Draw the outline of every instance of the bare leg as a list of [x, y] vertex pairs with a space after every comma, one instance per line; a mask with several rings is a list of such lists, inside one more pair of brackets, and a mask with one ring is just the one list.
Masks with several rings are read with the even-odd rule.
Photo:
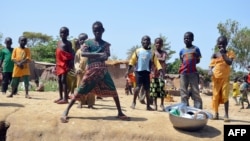
[[150, 99], [149, 90], [144, 90], [146, 91], [146, 95], [147, 105], [146, 109], [150, 111], [154, 111], [154, 109], [150, 107]]
[[[56, 103], [59, 104], [64, 104], [68, 103], [68, 92], [67, 81], [66, 80], [67, 74], [63, 74], [61, 77], [61, 83], [62, 87], [60, 95], [61, 98], [62, 96], [62, 99]], [[64, 92], [64, 96], [63, 98], [63, 94]]]
[[228, 110], [229, 112], [229, 101], [225, 102], [227, 103], [224, 103], [225, 112], [224, 121], [225, 122], [230, 122], [229, 117]]
[[11, 88], [12, 88], [11, 94], [7, 95], [8, 98], [13, 97], [15, 90], [17, 89], [16, 86], [12, 86]]
[[129, 106], [133, 109], [135, 109], [136, 101], [137, 98], [140, 90], [140, 87], [136, 87], [134, 91], [133, 101], [131, 106]]
[[128, 121], [131, 119], [128, 117], [122, 112], [120, 104], [119, 97], [117, 96], [118, 97], [113, 97], [114, 100], [118, 111], [118, 115], [117, 118], [119, 118], [119, 119]]
[[164, 97], [161, 97], [161, 105], [160, 106], [163, 112], [165, 110], [164, 107]]
[[68, 122], [68, 121], [67, 117], [69, 112], [71, 108], [75, 102], [77, 100], [73, 99], [72, 99], [68, 105], [66, 109], [63, 113], [62, 117], [60, 119], [62, 123], [64, 123]]
[[233, 97], [234, 100], [236, 104], [234, 105], [238, 105], [237, 97]]
[[63, 92], [63, 88], [61, 78], [61, 74], [59, 77], [58, 75], [58, 79], [59, 93], [59, 98], [58, 99], [54, 101], [56, 103], [63, 99], [62, 92]]
[[26, 93], [25, 98], [31, 99], [31, 98], [28, 93], [29, 91], [29, 87], [28, 89], [29, 86], [25, 84], [25, 91]]
[[157, 102], [157, 98], [155, 96], [153, 99], [154, 110], [157, 110], [157, 105], [158, 107]]

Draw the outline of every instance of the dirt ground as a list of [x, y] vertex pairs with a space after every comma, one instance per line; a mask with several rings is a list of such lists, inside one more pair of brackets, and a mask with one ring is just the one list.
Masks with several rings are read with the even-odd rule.
[[[137, 102], [136, 109], [131, 109], [130, 105], [132, 101], [132, 95], [125, 95], [123, 88], [118, 90], [123, 112], [131, 118], [131, 121], [122, 121], [116, 118], [117, 114], [117, 110], [112, 98], [105, 98], [102, 100], [97, 100], [95, 104], [96, 109], [88, 109], [85, 105], [82, 109], [78, 109], [76, 103], [72, 108], [69, 114], [69, 123], [61, 123], [59, 119], [67, 105], [59, 105], [52, 102], [58, 98], [58, 92], [35, 92], [31, 91], [30, 94], [33, 98], [29, 99], [24, 98], [24, 92], [20, 90], [19, 94], [11, 98], [6, 98], [6, 95], [0, 94], [0, 120], [11, 123], [6, 135], [8, 141], [80, 141], [161, 141], [222, 141], [224, 135], [223, 130], [224, 124], [250, 124], [250, 109], [246, 109], [240, 110], [240, 106], [235, 106], [234, 100], [230, 99], [230, 123], [226, 123], [222, 120], [209, 120], [206, 126], [202, 130], [191, 132], [175, 129], [170, 122], [168, 112], [159, 111], [145, 111], [146, 106]], [[211, 96], [201, 94], [203, 101], [203, 106], [205, 110], [211, 112]], [[177, 102], [165, 102], [165, 106], [172, 104], [179, 103], [180, 97], [175, 96], [174, 99]], [[224, 108], [222, 104], [220, 107], [220, 116], [224, 116]]]

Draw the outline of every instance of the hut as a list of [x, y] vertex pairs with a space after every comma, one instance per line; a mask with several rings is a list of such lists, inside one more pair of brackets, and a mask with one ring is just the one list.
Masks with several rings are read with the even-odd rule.
[[125, 87], [126, 82], [125, 75], [126, 72], [128, 67], [128, 61], [126, 60], [109, 60], [104, 63], [106, 63], [110, 74], [117, 88], [121, 88]]
[[[128, 61], [120, 60], [109, 60], [105, 62], [108, 68], [110, 74], [116, 86], [116, 87], [120, 88], [125, 87], [125, 82], [126, 82], [124, 77], [128, 67]], [[43, 80], [56, 80], [57, 78], [53, 72], [53, 67], [54, 69], [55, 64], [51, 63], [41, 62], [35, 62], [35, 66], [37, 70], [38, 68], [39, 75], [42, 81]]]

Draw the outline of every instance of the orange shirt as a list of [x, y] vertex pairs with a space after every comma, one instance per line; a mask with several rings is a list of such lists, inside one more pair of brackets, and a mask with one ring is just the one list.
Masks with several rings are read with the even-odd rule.
[[[29, 48], [25, 48], [17, 47], [15, 48], [14, 48], [11, 59], [15, 61], [20, 61], [25, 59], [29, 59], [27, 60], [31, 61], [31, 55], [30, 50]], [[14, 65], [12, 77], [21, 77], [26, 75], [30, 75], [30, 72], [29, 63], [24, 63], [22, 69], [15, 64]]]
[[250, 72], [248, 75], [247, 81], [250, 85]]
[[128, 76], [128, 82], [130, 83], [134, 83], [135, 81], [135, 77], [134, 73], [129, 73]]
[[[211, 67], [215, 67], [213, 69], [213, 73], [215, 78], [225, 78], [229, 77], [230, 73], [231, 70], [230, 65], [226, 64], [226, 63], [222, 57], [223, 56], [216, 58], [214, 58], [212, 59], [209, 66]], [[230, 58], [234, 59], [235, 57], [235, 55], [233, 51], [228, 51], [226, 55]]]

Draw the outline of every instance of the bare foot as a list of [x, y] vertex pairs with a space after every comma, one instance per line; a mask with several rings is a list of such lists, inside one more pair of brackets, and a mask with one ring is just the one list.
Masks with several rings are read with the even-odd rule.
[[33, 98], [31, 96], [27, 95], [25, 95], [25, 98], [29, 99]]
[[58, 98], [60, 99], [54, 100], [54, 103], [56, 103], [60, 101], [61, 100], [63, 99]]
[[67, 104], [68, 102], [68, 100], [61, 100], [56, 103], [58, 104]]
[[91, 109], [96, 109], [93, 105], [89, 105], [88, 108]]
[[67, 123], [68, 121], [68, 120], [67, 116], [62, 116], [60, 119], [62, 123]]
[[131, 119], [131, 118], [122, 113], [118, 115], [117, 118], [124, 121], [130, 121]]
[[78, 108], [82, 108], [82, 104], [80, 102], [77, 107]]

